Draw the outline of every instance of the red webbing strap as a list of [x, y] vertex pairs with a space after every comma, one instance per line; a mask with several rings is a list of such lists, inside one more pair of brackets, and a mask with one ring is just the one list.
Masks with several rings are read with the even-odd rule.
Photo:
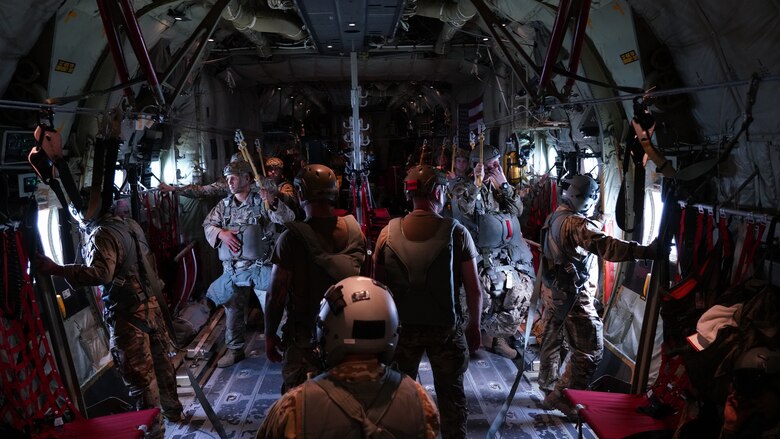
[[718, 225], [720, 238], [723, 243], [723, 251], [724, 257], [732, 256], [734, 251], [733, 245], [725, 216], [721, 216]]
[[[0, 380], [7, 401], [0, 407], [0, 419], [11, 420], [13, 427], [19, 430], [27, 430], [37, 421], [49, 420], [62, 416], [66, 409], [78, 417], [80, 415], [71, 402], [56, 368], [56, 363], [51, 351], [42, 321], [29, 274], [23, 268], [21, 275], [23, 280], [21, 295], [22, 315], [20, 319], [4, 320], [0, 326], [0, 348], [5, 355], [0, 355]], [[27, 267], [29, 262], [21, 242], [21, 232], [17, 231], [15, 238], [21, 267]]]
[[700, 267], [699, 258], [700, 248], [702, 240], [702, 236], [704, 232], [704, 227], [703, 222], [704, 218], [704, 214], [703, 210], [699, 210], [698, 217], [697, 215], [696, 229], [694, 237], [693, 260], [693, 270], [698, 271]]
[[709, 211], [707, 216], [706, 235], [706, 243], [708, 252], [712, 251], [714, 247], [713, 241], [714, 221], [714, 215], [712, 211]]
[[755, 224], [751, 228], [749, 223], [747, 228], [742, 250], [735, 274], [734, 284], [737, 284], [744, 279], [753, 263], [754, 257], [762, 238], [766, 224], [763, 223]]

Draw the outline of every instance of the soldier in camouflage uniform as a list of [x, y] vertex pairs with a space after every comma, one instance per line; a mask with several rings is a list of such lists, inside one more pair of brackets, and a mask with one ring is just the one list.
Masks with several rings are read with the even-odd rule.
[[[385, 287], [369, 278], [356, 276], [348, 278], [329, 288], [321, 307], [317, 322], [317, 344], [327, 369], [324, 373], [287, 392], [272, 405], [256, 435], [257, 439], [294, 437], [298, 438], [337, 439], [359, 436], [365, 432], [381, 428], [388, 437], [405, 438], [410, 437], [434, 439], [439, 429], [439, 418], [435, 404], [422, 386], [411, 378], [393, 370], [385, 365], [391, 360], [398, 338], [398, 316], [392, 297]], [[377, 431], [375, 436], [369, 437], [384, 437]]]
[[[166, 303], [159, 303], [153, 288], [158, 288], [160, 282], [155, 272], [147, 273], [145, 266], [153, 270], [153, 265], [148, 260], [144, 265], [142, 258], [147, 258], [150, 249], [140, 225], [131, 219], [123, 219], [107, 213], [94, 221], [86, 224], [86, 236], [83, 249], [85, 264], [60, 265], [45, 256], [37, 255], [37, 262], [39, 273], [60, 276], [75, 286], [101, 286], [103, 291], [104, 317], [109, 329], [111, 353], [129, 393], [133, 406], [138, 410], [160, 407], [162, 416], [171, 421], [180, 421], [182, 408], [177, 395], [175, 370], [171, 359], [174, 349], [160, 309]], [[159, 414], [150, 432], [150, 438], [164, 438], [164, 427]]]
[[[602, 357], [603, 345], [603, 324], [594, 307], [595, 289], [589, 288], [589, 273], [591, 264], [595, 262], [592, 254], [609, 261], [624, 261], [655, 258], [656, 243], [645, 246], [611, 237], [603, 233], [599, 224], [587, 218], [586, 214], [595, 206], [599, 195], [599, 185], [588, 175], [577, 175], [563, 179], [561, 183], [561, 204], [547, 219], [543, 228], [543, 282], [551, 296], [545, 300], [544, 318], [546, 322], [540, 354], [539, 386], [546, 395], [543, 405], [548, 410], [557, 409], [574, 421], [577, 413], [561, 392], [564, 388], [585, 389]], [[570, 347], [571, 357], [562, 376], [558, 378], [562, 330]]]
[[293, 185], [283, 177], [284, 164], [282, 160], [276, 157], [270, 157], [266, 159], [265, 164], [266, 175], [276, 186], [278, 192], [292, 199], [295, 199], [295, 193]]
[[270, 257], [276, 225], [294, 220], [294, 212], [277, 198], [270, 198], [268, 192], [251, 193], [251, 168], [246, 161], [237, 161], [229, 164], [223, 171], [232, 194], [217, 204], [203, 222], [206, 239], [212, 247], [217, 248], [223, 264], [223, 274], [209, 288], [207, 295], [217, 305], [224, 304], [226, 317], [226, 343], [228, 350], [218, 363], [218, 367], [228, 367], [244, 358], [245, 309], [251, 288], [267, 292], [270, 275]]
[[[430, 362], [442, 420], [442, 438], [466, 438], [467, 409], [463, 380], [468, 365], [469, 351], [476, 351], [480, 344], [480, 320], [482, 292], [477, 274], [476, 258], [478, 254], [470, 234], [457, 220], [437, 215], [443, 207], [447, 181], [444, 173], [427, 165], [418, 165], [408, 171], [405, 181], [406, 197], [412, 200], [414, 210], [404, 217], [394, 219], [380, 232], [374, 253], [375, 275], [379, 281], [386, 282], [393, 292], [403, 330], [393, 359], [400, 371], [416, 379], [422, 355], [426, 353]], [[468, 321], [464, 335], [464, 317], [460, 294], [456, 294], [456, 279], [462, 279], [466, 292], [465, 298]]]
[[[500, 153], [496, 147], [484, 145], [484, 164], [479, 162], [478, 147], [470, 155], [474, 170], [473, 178], [467, 178], [452, 187], [453, 217], [465, 225], [471, 233], [480, 254], [478, 261], [479, 272], [484, 292], [482, 322], [483, 344], [485, 348], [508, 358], [516, 358], [520, 355], [513, 347], [515, 333], [526, 315], [535, 277], [530, 249], [522, 236], [518, 218], [523, 209], [522, 201], [516, 189], [507, 182], [499, 161]], [[481, 186], [477, 187], [477, 178], [484, 176]]]

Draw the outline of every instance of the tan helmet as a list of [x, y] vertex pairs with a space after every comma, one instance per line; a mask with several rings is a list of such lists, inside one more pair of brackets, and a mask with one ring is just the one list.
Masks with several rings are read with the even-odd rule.
[[[500, 152], [497, 147], [485, 144], [483, 147], [483, 161], [486, 162], [492, 159], [500, 158]], [[480, 147], [477, 145], [470, 153], [470, 163], [473, 168], [480, 160]]]
[[282, 160], [280, 158], [276, 157], [268, 157], [265, 162], [265, 167], [268, 168], [275, 167], [280, 168], [284, 168], [284, 164]]
[[334, 172], [328, 166], [317, 164], [304, 166], [295, 178], [294, 183], [296, 189], [302, 202], [306, 202], [326, 200], [333, 202], [338, 198], [338, 188], [337, 179]]
[[346, 354], [376, 354], [382, 363], [388, 364], [392, 359], [399, 337], [399, 320], [394, 300], [388, 288], [382, 284], [368, 277], [351, 276], [330, 287], [324, 295], [316, 322], [316, 338], [319, 352], [328, 368], [340, 364]]
[[252, 172], [251, 165], [247, 162], [242, 160], [240, 161], [235, 161], [230, 163], [225, 167], [222, 174], [226, 177], [229, 175], [238, 175], [245, 174], [251, 176]]
[[412, 167], [407, 173], [404, 183], [406, 193], [408, 197], [419, 196], [426, 196], [432, 193], [435, 187], [440, 186], [445, 186], [447, 182], [445, 174], [439, 170], [428, 165], [418, 165]]

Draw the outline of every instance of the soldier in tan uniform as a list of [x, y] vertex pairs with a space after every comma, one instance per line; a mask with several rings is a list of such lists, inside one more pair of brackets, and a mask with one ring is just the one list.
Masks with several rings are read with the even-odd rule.
[[[603, 233], [599, 224], [587, 218], [587, 213], [595, 206], [599, 196], [599, 188], [594, 179], [586, 175], [577, 175], [563, 179], [561, 186], [561, 204], [547, 219], [543, 228], [543, 282], [550, 297], [543, 298], [545, 305], [543, 321], [546, 321], [540, 355], [539, 387], [547, 394], [543, 404], [547, 410], [558, 409], [572, 420], [576, 419], [576, 412], [561, 392], [564, 388], [586, 389], [602, 357], [603, 345], [603, 324], [594, 307], [595, 289], [588, 288], [590, 265], [596, 261], [592, 254], [609, 261], [626, 261], [638, 259], [651, 259], [655, 257], [656, 243], [645, 246], [611, 237]], [[569, 344], [571, 357], [562, 376], [558, 378], [562, 332]]]
[[[524, 208], [519, 193], [507, 181], [500, 164], [500, 152], [496, 147], [485, 145], [483, 155], [484, 163], [480, 163], [478, 147], [470, 155], [474, 171], [472, 178], [466, 178], [452, 187], [452, 216], [466, 226], [473, 238], [479, 251], [478, 267], [484, 293], [482, 321], [483, 344], [485, 348], [508, 358], [517, 358], [520, 354], [513, 348], [514, 336], [521, 322], [525, 317], [532, 292], [535, 277], [530, 249], [522, 236], [518, 218]], [[482, 185], [477, 186], [478, 179], [482, 179]]]
[[[37, 255], [38, 271], [43, 274], [61, 276], [75, 286], [101, 286], [103, 290], [104, 316], [110, 334], [110, 349], [123, 380], [128, 389], [132, 404], [138, 410], [161, 407], [163, 417], [171, 421], [180, 421], [182, 408], [177, 396], [175, 371], [170, 355], [174, 349], [160, 309], [166, 303], [159, 303], [154, 290], [161, 285], [151, 262], [140, 263], [150, 254], [150, 248], [138, 223], [131, 219], [123, 219], [112, 214], [106, 214], [93, 221], [84, 222], [86, 234], [83, 250], [85, 264], [59, 265], [44, 255]], [[155, 438], [164, 438], [164, 427], [159, 414], [148, 436]]]
[[206, 238], [211, 246], [218, 249], [220, 259], [223, 263], [223, 274], [209, 288], [207, 295], [217, 305], [225, 304], [226, 324], [225, 338], [228, 350], [218, 363], [218, 367], [228, 367], [244, 358], [245, 309], [250, 290], [267, 291], [270, 278], [270, 257], [276, 226], [294, 220], [294, 214], [288, 206], [266, 192], [256, 193], [251, 192], [251, 168], [246, 161], [237, 161], [229, 164], [223, 171], [232, 194], [218, 203], [204, 220], [203, 225]]
[[385, 366], [393, 356], [398, 339], [398, 316], [391, 294], [384, 286], [369, 278], [356, 276], [345, 279], [328, 289], [317, 319], [316, 334], [317, 344], [327, 371], [286, 393], [272, 405], [256, 435], [258, 439], [292, 438], [341, 439], [357, 436], [368, 437], [383, 431], [397, 438], [435, 438], [439, 429], [438, 410], [424, 388], [414, 380]]
[[[446, 174], [427, 165], [411, 167], [405, 179], [406, 195], [413, 202], [414, 211], [402, 218], [393, 219], [381, 232], [378, 238], [374, 255], [375, 275], [380, 282], [387, 282], [394, 296], [403, 330], [393, 359], [400, 371], [416, 380], [422, 355], [426, 354], [430, 363], [442, 421], [442, 437], [446, 439], [467, 437], [467, 411], [463, 380], [469, 359], [469, 351], [476, 351], [480, 344], [480, 319], [482, 294], [477, 273], [476, 257], [478, 253], [470, 234], [458, 221], [438, 215], [443, 206], [446, 187]], [[465, 287], [467, 306], [461, 306], [461, 295], [456, 293], [456, 281], [461, 278]], [[464, 324], [463, 308], [468, 312], [468, 325]]]
[[[273, 267], [270, 290], [266, 299], [266, 312], [265, 327], [267, 356], [273, 363], [282, 361], [283, 393], [305, 381], [308, 374], [319, 371], [318, 363], [312, 358], [312, 333], [323, 292], [330, 286], [348, 277], [360, 274], [366, 253], [366, 242], [360, 227], [353, 216], [337, 217], [333, 211], [338, 194], [337, 180], [332, 170], [324, 165], [306, 165], [295, 179], [296, 195], [306, 214], [306, 220], [286, 223], [287, 230], [281, 234], [274, 248], [272, 259]], [[281, 340], [277, 335], [284, 311], [288, 313]]]

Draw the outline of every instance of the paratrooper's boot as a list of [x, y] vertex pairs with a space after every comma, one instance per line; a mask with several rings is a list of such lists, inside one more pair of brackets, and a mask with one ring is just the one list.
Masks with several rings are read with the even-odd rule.
[[509, 359], [513, 360], [518, 358], [520, 354], [517, 350], [510, 345], [506, 338], [502, 337], [494, 337], [492, 343], [491, 350], [495, 353]]
[[222, 368], [228, 367], [245, 359], [245, 354], [243, 349], [228, 349], [224, 355], [220, 359], [217, 364], [217, 367]]

